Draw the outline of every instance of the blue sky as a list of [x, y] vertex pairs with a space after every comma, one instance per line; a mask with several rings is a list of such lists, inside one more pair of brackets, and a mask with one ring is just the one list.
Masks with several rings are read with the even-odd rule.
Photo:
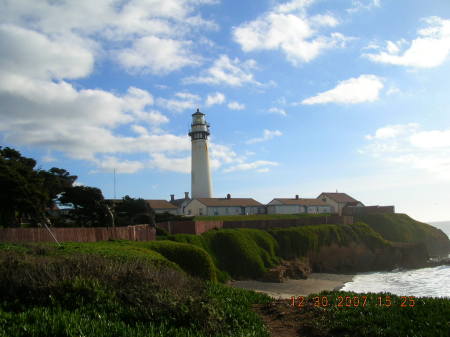
[[206, 115], [212, 131], [210, 143], [214, 196], [252, 197], [264, 203], [275, 197], [315, 197], [324, 191], [344, 191], [367, 204], [395, 204], [398, 210], [425, 221], [450, 219], [450, 61], [450, 3], [445, 0], [419, 1], [397, 0], [307, 0], [287, 1], [143, 0], [53, 1], [0, 1], [0, 134], [2, 146], [11, 146], [36, 159], [42, 168], [62, 167], [77, 175], [79, 183], [100, 188], [107, 199], [113, 196], [113, 168], [117, 170], [117, 198], [126, 195], [151, 199], [168, 199], [171, 193], [181, 198], [184, 191], [190, 191], [190, 143], [187, 133], [192, 113], [199, 107]]

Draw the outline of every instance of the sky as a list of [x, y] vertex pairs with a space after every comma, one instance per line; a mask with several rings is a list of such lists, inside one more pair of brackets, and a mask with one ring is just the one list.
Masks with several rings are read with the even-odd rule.
[[0, 0], [0, 146], [17, 148], [24, 155], [36, 159], [40, 168], [62, 167], [78, 177], [77, 183], [100, 188], [107, 199], [114, 196], [114, 168], [116, 172], [116, 197], [130, 196], [151, 199], [169, 199], [170, 193], [181, 199], [190, 188], [190, 141], [188, 134], [192, 115], [198, 107], [211, 125], [210, 148], [214, 197], [251, 197], [263, 203], [282, 197], [316, 198], [321, 192], [345, 192], [367, 205], [396, 205], [396, 210], [423, 221], [450, 220], [450, 4], [447, 0], [296, 0], [292, 1], [212, 0]]

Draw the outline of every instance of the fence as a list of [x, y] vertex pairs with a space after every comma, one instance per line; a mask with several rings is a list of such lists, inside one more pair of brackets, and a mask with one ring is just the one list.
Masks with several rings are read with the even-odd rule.
[[224, 221], [220, 220], [216, 221], [171, 221], [159, 223], [157, 225], [172, 234], [200, 234], [214, 228], [243, 228], [266, 229], [277, 227], [284, 227], [308, 225], [331, 224], [354, 224], [353, 216], [342, 216], [332, 215], [330, 216], [326, 216], [308, 217], [293, 219], [252, 220], [230, 221]]
[[[135, 225], [137, 226], [117, 227], [67, 228], [50, 228], [53, 234], [59, 242], [90, 242], [103, 241], [113, 239], [119, 239], [137, 241], [148, 241], [155, 240], [155, 229], [147, 225]], [[54, 241], [47, 229], [43, 228], [0, 228], [0, 242], [52, 242]]]
[[360, 216], [374, 214], [391, 214], [395, 213], [395, 210], [394, 206], [348, 206], [343, 208], [342, 213], [343, 215], [352, 216]]

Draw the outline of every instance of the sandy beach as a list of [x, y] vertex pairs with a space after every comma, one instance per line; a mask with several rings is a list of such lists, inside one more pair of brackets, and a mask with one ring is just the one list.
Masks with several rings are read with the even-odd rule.
[[308, 279], [303, 280], [288, 280], [282, 283], [276, 283], [256, 281], [252, 280], [248, 281], [235, 281], [231, 283], [232, 286], [256, 291], [265, 293], [274, 298], [289, 298], [292, 296], [305, 296], [313, 293], [317, 293], [326, 290], [333, 290], [341, 288], [346, 282], [352, 281], [354, 275], [319, 273], [311, 273]]

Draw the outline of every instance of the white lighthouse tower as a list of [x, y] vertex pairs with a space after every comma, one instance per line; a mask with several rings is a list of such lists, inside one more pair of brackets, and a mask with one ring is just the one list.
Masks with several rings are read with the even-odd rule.
[[201, 113], [198, 108], [197, 110], [192, 116], [192, 122], [189, 134], [191, 138], [192, 149], [191, 158], [191, 188], [192, 198], [212, 198], [212, 187], [209, 162], [207, 139], [209, 135], [209, 125], [205, 119], [205, 114]]

